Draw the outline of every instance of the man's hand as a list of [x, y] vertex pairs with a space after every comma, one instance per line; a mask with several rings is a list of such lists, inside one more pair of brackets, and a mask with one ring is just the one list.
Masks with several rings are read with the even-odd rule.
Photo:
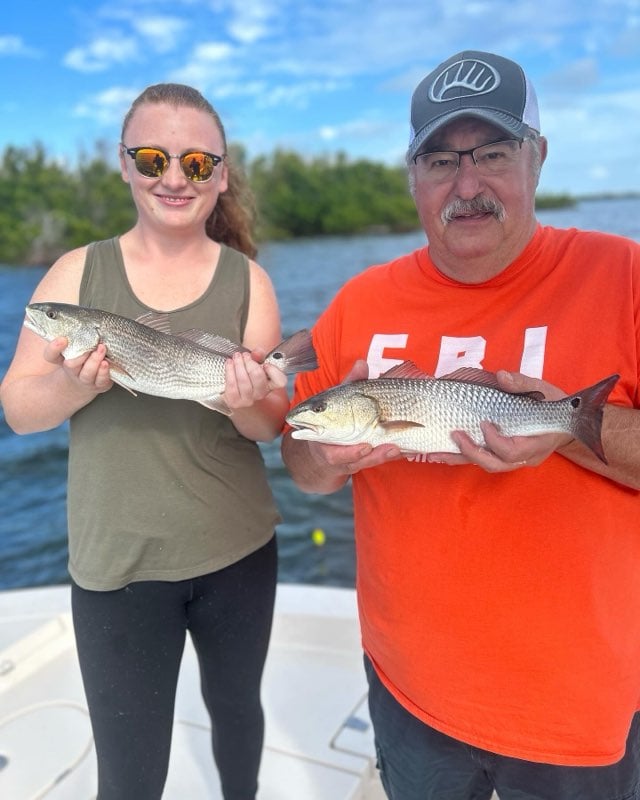
[[[348, 476], [355, 474], [361, 470], [381, 464], [401, 457], [401, 452], [397, 445], [391, 444], [385, 444], [374, 447], [365, 443], [350, 445], [335, 445], [309, 441], [309, 453], [317, 464], [330, 469], [335, 473]], [[368, 363], [360, 358], [355, 364], [342, 382], [347, 383], [368, 378]]]

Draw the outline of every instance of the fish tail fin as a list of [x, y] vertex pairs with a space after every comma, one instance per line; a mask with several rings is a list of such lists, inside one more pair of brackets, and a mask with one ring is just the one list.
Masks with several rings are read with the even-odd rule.
[[265, 361], [276, 365], [287, 374], [316, 369], [318, 365], [317, 356], [314, 348], [310, 331], [303, 329], [295, 333], [281, 342], [276, 348], [267, 355]]
[[597, 457], [604, 463], [608, 463], [603, 450], [601, 439], [601, 431], [604, 408], [608, 396], [620, 376], [616, 374], [604, 379], [596, 384], [570, 396], [569, 401], [576, 411], [572, 431], [575, 437], [592, 450]]

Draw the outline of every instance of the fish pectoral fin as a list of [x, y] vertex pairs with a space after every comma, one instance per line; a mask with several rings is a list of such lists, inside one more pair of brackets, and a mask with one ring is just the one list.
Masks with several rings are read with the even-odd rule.
[[221, 397], [217, 397], [206, 400], [196, 401], [207, 408], [216, 411], [226, 416], [232, 416], [232, 411]]
[[133, 376], [119, 363], [109, 358], [107, 358], [110, 368], [110, 372], [114, 372], [117, 374], [121, 374], [127, 376], [129, 379], [134, 380]]
[[119, 376], [125, 376], [131, 380], [134, 380], [128, 371], [118, 363], [113, 361], [110, 359], [105, 359], [108, 361], [110, 368], [110, 376], [113, 382], [125, 389], [134, 396], [137, 397], [137, 393], [131, 388], [120, 380], [119, 381]]
[[139, 396], [136, 392], [128, 386], [119, 380], [117, 376], [112, 375], [111, 377], [114, 383], [115, 383], [127, 391], [135, 397]]
[[397, 432], [414, 428], [424, 428], [425, 426], [421, 423], [409, 420], [382, 420], [378, 423], [386, 432]]

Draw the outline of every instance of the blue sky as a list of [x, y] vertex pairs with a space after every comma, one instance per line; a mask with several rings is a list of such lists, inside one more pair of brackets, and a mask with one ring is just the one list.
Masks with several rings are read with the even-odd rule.
[[542, 132], [550, 139], [550, 154], [541, 179], [542, 191], [581, 193], [640, 189], [640, 0], [465, 0], [262, 0], [77, 0], [70, 2], [26, 0], [4, 4], [0, 25], [0, 150], [9, 145], [26, 147], [40, 141], [49, 155], [72, 163], [79, 152], [92, 153], [98, 140], [115, 153], [122, 116], [135, 96], [149, 83], [176, 81], [192, 84], [205, 93], [221, 114], [230, 140], [244, 144], [250, 158], [284, 147], [306, 156], [343, 152], [352, 157], [401, 164], [407, 144], [409, 100], [414, 87], [426, 73], [446, 57], [464, 49], [490, 50], [520, 61], [534, 83], [540, 103]]

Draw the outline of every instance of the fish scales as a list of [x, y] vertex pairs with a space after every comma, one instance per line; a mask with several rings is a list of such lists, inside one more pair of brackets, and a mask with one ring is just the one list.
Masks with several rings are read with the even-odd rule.
[[293, 428], [292, 437], [336, 444], [368, 443], [374, 445], [393, 443], [406, 453], [460, 452], [450, 435], [455, 431], [464, 431], [479, 445], [485, 444], [481, 421], [493, 422], [505, 436], [526, 436], [547, 433], [566, 433], [580, 439], [604, 461], [600, 435], [604, 402], [619, 377], [614, 375], [583, 391], [557, 401], [547, 401], [536, 394], [511, 394], [487, 383], [490, 378], [497, 384], [495, 377], [479, 370], [464, 370], [465, 380], [457, 380], [450, 376], [438, 379], [429, 376], [403, 377], [408, 373], [422, 374], [409, 361], [375, 379], [359, 380], [333, 387], [300, 403], [288, 413], [287, 421]]
[[[107, 347], [109, 360], [115, 362], [114, 373], [118, 383], [133, 390], [173, 398], [184, 398], [185, 392], [197, 398], [224, 391], [225, 365], [226, 359], [203, 347], [178, 336], [164, 334], [153, 329], [124, 318], [113, 326], [113, 321], [107, 319], [107, 323], [100, 326], [102, 334], [100, 339]], [[118, 373], [117, 365], [121, 365], [127, 371]]]
[[379, 428], [380, 441], [393, 441], [405, 449], [426, 452], [443, 452], [457, 450], [450, 437], [452, 431], [464, 430], [477, 442], [485, 441], [479, 424], [484, 421], [494, 422], [506, 436], [531, 435], [543, 432], [565, 432], [570, 426], [571, 406], [546, 403], [484, 387], [444, 380], [389, 379], [380, 379], [374, 388], [367, 386], [365, 391], [379, 401], [382, 421], [403, 420], [418, 422], [420, 426]]

